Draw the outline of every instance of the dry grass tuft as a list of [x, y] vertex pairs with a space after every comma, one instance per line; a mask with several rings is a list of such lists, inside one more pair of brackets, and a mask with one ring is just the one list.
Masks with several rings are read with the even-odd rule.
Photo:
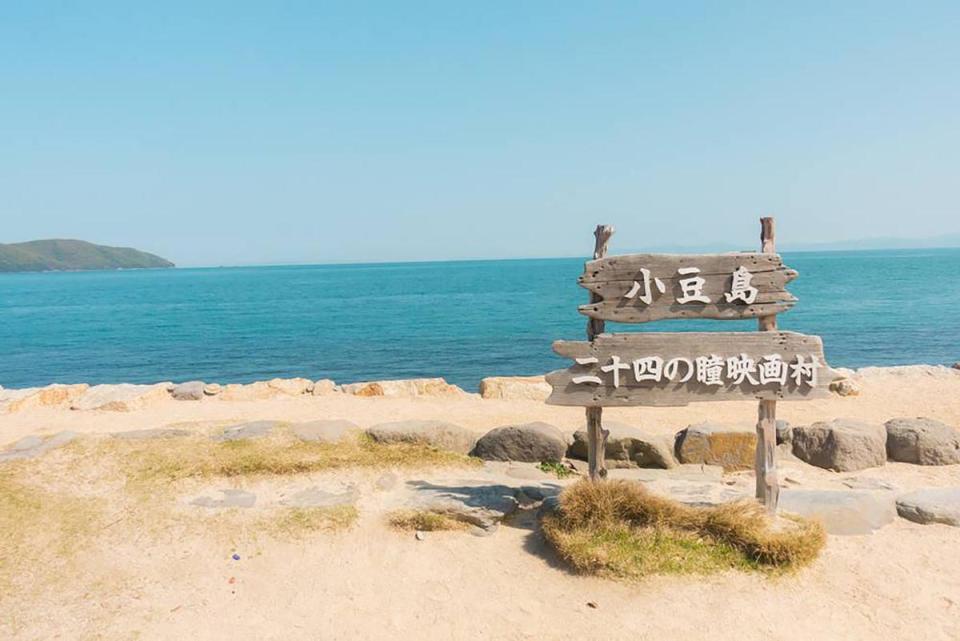
[[186, 479], [202, 479], [216, 477], [286, 476], [346, 468], [402, 468], [475, 465], [479, 462], [467, 456], [418, 444], [379, 444], [366, 437], [336, 443], [302, 442], [282, 433], [274, 437], [220, 442], [202, 436], [160, 441], [126, 441], [115, 439], [103, 439], [86, 444], [93, 450], [84, 454], [111, 458], [120, 462], [121, 469], [131, 484], [151, 487], [161, 483], [170, 483]]
[[408, 531], [461, 531], [469, 528], [470, 524], [449, 515], [425, 510], [399, 510], [388, 514], [388, 521], [391, 526], [399, 530]]
[[749, 501], [704, 508], [692, 507], [652, 494], [639, 484], [626, 481], [595, 483], [581, 481], [562, 492], [558, 513], [544, 517], [543, 526], [546, 537], [562, 557], [580, 571], [627, 578], [634, 578], [663, 573], [706, 573], [726, 569], [791, 569], [801, 567], [815, 559], [825, 544], [825, 533], [820, 523], [794, 518], [774, 526], [759, 504]]
[[318, 532], [335, 532], [345, 530], [354, 524], [358, 517], [358, 510], [352, 505], [329, 507], [287, 508], [280, 509], [269, 515], [261, 518], [258, 524], [259, 528], [277, 538], [297, 540]]

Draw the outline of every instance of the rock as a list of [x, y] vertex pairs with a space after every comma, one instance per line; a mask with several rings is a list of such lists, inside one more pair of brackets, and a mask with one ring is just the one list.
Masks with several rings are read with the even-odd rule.
[[166, 383], [151, 385], [120, 384], [116, 385], [98, 385], [91, 387], [78, 397], [74, 399], [71, 405], [71, 410], [132, 411], [144, 408], [170, 398]]
[[478, 440], [472, 454], [482, 459], [489, 460], [538, 462], [545, 461], [561, 461], [567, 451], [567, 442], [562, 432], [555, 426], [541, 422], [534, 422], [520, 425], [510, 425], [496, 428], [490, 431]]
[[440, 484], [423, 481], [411, 481], [406, 484], [411, 491], [404, 500], [404, 507], [408, 509], [421, 510], [447, 515], [487, 530], [494, 529], [501, 520], [515, 511], [518, 506], [516, 495], [521, 489], [497, 484], [489, 484], [482, 481], [462, 481], [445, 484]]
[[192, 433], [186, 430], [173, 428], [150, 428], [148, 429], [135, 430], [129, 431], [112, 433], [111, 437], [122, 440], [137, 440], [160, 439], [182, 438], [190, 436]]
[[889, 482], [873, 478], [863, 478], [854, 476], [843, 479], [842, 484], [848, 488], [860, 490], [870, 490], [893, 491], [897, 490], [897, 486]]
[[202, 381], [191, 381], [176, 385], [172, 390], [171, 394], [175, 400], [188, 400], [195, 401], [202, 400], [204, 396], [205, 386]]
[[776, 420], [776, 442], [778, 445], [786, 443], [788, 444], [792, 442], [792, 429], [789, 423], [784, 420]]
[[415, 533], [415, 539], [418, 541], [424, 541], [426, 537], [425, 533], [423, 531], [417, 530]]
[[443, 378], [389, 380], [358, 383], [343, 385], [342, 390], [347, 393], [363, 397], [383, 396], [388, 397], [445, 396], [462, 396], [466, 394], [461, 388], [447, 383]]
[[313, 381], [303, 378], [283, 379], [279, 378], [275, 378], [267, 382], [268, 387], [278, 391], [285, 395], [296, 396], [310, 393], [314, 390], [314, 385]]
[[252, 493], [237, 489], [225, 489], [220, 490], [221, 498], [216, 498], [208, 496], [199, 496], [190, 501], [191, 505], [208, 508], [250, 508], [254, 506], [256, 502], [256, 495]]
[[355, 485], [350, 484], [345, 487], [344, 491], [338, 492], [330, 492], [313, 486], [300, 491], [287, 498], [281, 500], [281, 504], [292, 507], [334, 507], [355, 504], [361, 495]]
[[91, 387], [86, 384], [74, 384], [68, 385], [55, 384], [40, 388], [31, 388], [20, 390], [0, 390], [0, 407], [11, 413], [39, 407], [55, 407], [70, 404], [85, 393]]
[[73, 431], [63, 431], [48, 437], [35, 436], [27, 436], [17, 441], [7, 450], [0, 453], [0, 463], [11, 461], [36, 458], [47, 452], [66, 445], [79, 436]]
[[267, 436], [283, 423], [279, 421], [264, 420], [239, 424], [225, 428], [223, 432], [219, 435], [211, 437], [213, 441], [232, 441], [246, 439], [261, 438]]
[[829, 388], [831, 391], [842, 397], [854, 396], [858, 396], [861, 391], [860, 385], [852, 379], [844, 378], [845, 379], [836, 380], [830, 383]]
[[828, 533], [838, 535], [853, 535], [868, 534], [893, 521], [896, 512], [893, 494], [889, 492], [873, 492], [858, 490], [803, 490], [786, 488], [781, 491], [779, 505], [781, 511], [820, 520], [824, 525]]
[[488, 377], [481, 380], [480, 387], [480, 394], [483, 399], [517, 400], [528, 400], [543, 401], [551, 394], [551, 388], [543, 376], [529, 376], [527, 377]]
[[896, 504], [899, 515], [908, 520], [923, 524], [937, 523], [960, 527], [960, 487], [924, 489], [909, 493], [898, 498]]
[[270, 386], [265, 382], [256, 382], [248, 384], [228, 384], [223, 387], [219, 396], [221, 400], [230, 401], [242, 401], [265, 400], [282, 396], [283, 392], [275, 388]]
[[375, 441], [381, 443], [403, 443], [427, 445], [440, 449], [466, 454], [470, 452], [476, 441], [475, 435], [461, 426], [442, 421], [424, 420], [406, 420], [375, 425], [366, 430], [366, 434]]
[[644, 486], [653, 493], [670, 498], [684, 504], [700, 507], [714, 506], [735, 501], [753, 499], [753, 487], [748, 491], [728, 486], [718, 482], [699, 482], [665, 478], [652, 481], [644, 482]]
[[[615, 422], [604, 422], [603, 427], [609, 431], [605, 449], [605, 461], [608, 468], [640, 466], [638, 467], [668, 469], [677, 465], [673, 452], [673, 441], [668, 435], [659, 434], [637, 427]], [[586, 430], [579, 430], [573, 434], [573, 442], [568, 451], [568, 457], [586, 460], [588, 455], [588, 439]]]
[[828, 423], [820, 422], [807, 426], [796, 426], [793, 431], [793, 453], [800, 459], [814, 466], [841, 472], [855, 471], [883, 465], [886, 461], [886, 432], [881, 425], [846, 419], [836, 419]]
[[385, 472], [375, 481], [375, 487], [379, 490], [384, 491], [393, 489], [396, 485], [399, 479], [399, 478], [394, 472]]
[[337, 392], [337, 387], [334, 381], [329, 379], [322, 379], [315, 382], [312, 393], [315, 396], [323, 396], [332, 394]]
[[210, 396], [214, 396], [219, 395], [222, 389], [221, 385], [216, 383], [209, 383], [204, 386], [203, 391], [205, 395]]
[[349, 439], [356, 439], [362, 431], [360, 427], [350, 421], [341, 419], [321, 419], [308, 422], [293, 424], [292, 429], [294, 435], [302, 441], [315, 442], [334, 443]]
[[960, 361], [956, 362], [950, 367], [955, 370], [960, 370]]
[[946, 465], [960, 463], [960, 431], [950, 426], [929, 418], [920, 417], [916, 418], [897, 418], [886, 422], [886, 450], [888, 459], [892, 461], [925, 465]]
[[676, 435], [676, 450], [678, 459], [683, 463], [702, 463], [722, 466], [726, 472], [741, 470], [753, 469], [756, 449], [756, 433], [755, 428], [720, 426], [708, 423], [689, 426]]

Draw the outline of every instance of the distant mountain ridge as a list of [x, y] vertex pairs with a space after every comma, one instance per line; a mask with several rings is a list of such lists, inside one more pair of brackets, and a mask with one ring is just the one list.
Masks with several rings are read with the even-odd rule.
[[65, 239], [45, 239], [18, 243], [0, 244], [0, 272], [75, 271], [121, 269], [168, 268], [176, 266], [171, 262], [158, 256], [131, 248], [103, 246], [81, 240]]

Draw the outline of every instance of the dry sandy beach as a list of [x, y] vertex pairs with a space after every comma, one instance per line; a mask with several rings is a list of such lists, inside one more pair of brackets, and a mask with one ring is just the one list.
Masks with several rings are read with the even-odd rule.
[[[332, 393], [229, 401], [214, 396], [191, 402], [159, 397], [132, 411], [72, 410], [67, 406], [32, 406], [0, 415], [0, 449], [25, 437], [71, 431], [81, 435], [76, 442], [29, 460], [2, 463], [54, 495], [83, 495], [106, 507], [102, 526], [78, 550], [25, 559], [10, 588], [0, 595], [0, 637], [14, 639], [753, 639], [960, 639], [960, 527], [912, 523], [899, 517], [868, 535], [829, 536], [825, 551], [812, 566], [784, 576], [731, 572], [708, 576], [657, 577], [631, 583], [577, 575], [564, 567], [542, 540], [534, 511], [520, 512], [485, 537], [463, 532], [429, 532], [422, 539], [390, 528], [383, 517], [413, 481], [443, 485], [470, 479], [500, 483], [565, 484], [527, 465], [417, 469], [340, 469], [282, 479], [241, 477], [183, 484], [172, 495], [147, 498], [165, 519], [131, 509], [122, 477], [76, 444], [113, 433], [172, 426], [211, 432], [230, 424], [256, 420], [303, 421], [346, 418], [364, 428], [382, 422], [409, 419], [444, 419], [480, 434], [502, 425], [544, 420], [570, 433], [583, 427], [583, 409], [550, 407], [537, 400], [484, 399], [472, 394], [402, 397], [369, 397]], [[778, 416], [796, 426], [845, 416], [880, 423], [892, 418], [925, 416], [960, 427], [960, 370], [919, 367], [863, 370], [856, 378], [860, 395], [780, 405]], [[293, 489], [347, 487], [357, 490], [357, 521], [345, 530], [312, 533], [296, 540], [253, 530], [254, 516]], [[864, 485], [880, 480], [901, 492], [919, 488], [960, 486], [960, 465], [927, 466], [893, 463], [853, 473], [830, 472], [788, 457], [781, 462], [781, 483], [796, 488], [842, 488], [851, 478]], [[751, 425], [757, 419], [755, 402], [607, 410], [605, 418], [671, 434], [698, 421]], [[206, 511], [189, 505], [186, 498], [226, 488], [245, 490], [259, 497], [254, 508]], [[717, 485], [752, 492], [751, 472], [727, 473]], [[20, 552], [5, 546], [7, 560]]]

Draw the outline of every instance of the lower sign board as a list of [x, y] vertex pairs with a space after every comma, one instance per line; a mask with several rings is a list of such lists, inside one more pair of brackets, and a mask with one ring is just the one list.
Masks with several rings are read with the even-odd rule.
[[553, 388], [548, 404], [591, 407], [614, 406], [682, 406], [694, 402], [730, 400], [803, 400], [829, 396], [829, 384], [838, 377], [825, 362], [821, 338], [792, 332], [771, 331], [752, 333], [651, 333], [601, 334], [591, 342], [557, 341], [553, 346], [555, 353], [574, 360], [575, 364], [568, 369], [555, 371], [547, 375], [547, 381]]

